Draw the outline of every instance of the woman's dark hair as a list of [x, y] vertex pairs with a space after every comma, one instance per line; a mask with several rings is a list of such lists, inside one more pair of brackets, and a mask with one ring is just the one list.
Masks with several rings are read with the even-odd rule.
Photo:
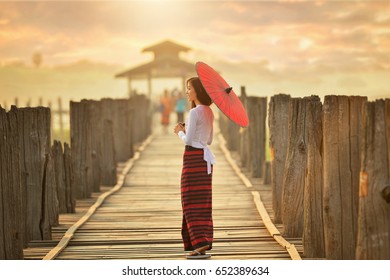
[[[204, 88], [199, 78], [200, 77], [192, 77], [187, 80], [186, 85], [189, 83], [192, 85], [197, 95], [197, 99], [204, 105], [210, 106], [212, 104], [212, 100], [211, 99]], [[191, 108], [197, 107], [196, 106], [194, 102], [193, 103], [192, 101]]]

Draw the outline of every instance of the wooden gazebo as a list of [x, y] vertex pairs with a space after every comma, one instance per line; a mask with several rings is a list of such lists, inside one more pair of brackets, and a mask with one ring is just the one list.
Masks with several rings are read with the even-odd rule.
[[141, 51], [143, 52], [154, 52], [154, 58], [151, 62], [138, 66], [115, 75], [116, 78], [126, 78], [128, 81], [128, 85], [129, 95], [131, 96], [133, 91], [132, 88], [132, 81], [138, 79], [146, 79], [148, 84], [148, 95], [151, 96], [152, 90], [152, 80], [155, 78], [181, 78], [183, 81], [183, 92], [184, 88], [185, 79], [191, 76], [196, 75], [195, 70], [195, 64], [187, 62], [179, 58], [179, 53], [191, 50], [190, 48], [177, 44], [169, 40], [167, 40], [146, 48]]

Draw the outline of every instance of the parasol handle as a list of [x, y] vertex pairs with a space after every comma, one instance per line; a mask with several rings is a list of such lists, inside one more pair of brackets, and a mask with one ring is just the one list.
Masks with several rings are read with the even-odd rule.
[[230, 88], [226, 88], [225, 91], [226, 93], [230, 94], [230, 93], [232, 89], [232, 87], [228, 87]]

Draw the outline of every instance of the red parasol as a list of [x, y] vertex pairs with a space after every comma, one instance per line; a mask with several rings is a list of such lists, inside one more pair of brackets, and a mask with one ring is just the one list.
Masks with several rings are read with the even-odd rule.
[[199, 78], [203, 86], [210, 97], [219, 109], [230, 119], [242, 127], [247, 127], [249, 123], [248, 117], [244, 107], [242, 103], [232, 89], [222, 77], [211, 67], [205, 63], [201, 62], [196, 62], [196, 70]]

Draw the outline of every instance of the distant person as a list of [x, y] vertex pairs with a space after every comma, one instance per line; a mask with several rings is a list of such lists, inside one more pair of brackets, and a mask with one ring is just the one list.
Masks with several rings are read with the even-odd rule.
[[176, 107], [175, 107], [177, 115], [177, 123], [183, 123], [184, 121], [184, 114], [187, 108], [187, 101], [184, 95], [180, 92], [176, 100]]
[[166, 133], [168, 132], [167, 128], [170, 123], [170, 116], [172, 109], [172, 100], [168, 91], [169, 90], [164, 90], [163, 96], [160, 99], [160, 105], [161, 119], [161, 123], [163, 127], [163, 132]]

